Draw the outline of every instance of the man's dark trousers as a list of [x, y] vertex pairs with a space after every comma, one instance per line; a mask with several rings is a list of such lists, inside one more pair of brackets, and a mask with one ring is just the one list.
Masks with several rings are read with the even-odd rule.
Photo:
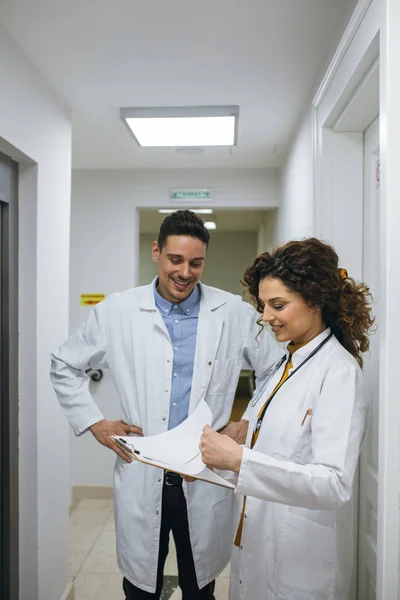
[[[162, 512], [156, 592], [154, 594], [141, 590], [124, 578], [123, 584], [126, 600], [160, 600], [163, 583], [163, 571], [168, 552], [169, 537], [171, 530], [175, 543], [177, 556], [179, 585], [182, 591], [182, 600], [215, 600], [214, 594], [215, 580], [202, 589], [198, 589], [190, 540], [186, 501], [182, 488], [182, 480], [178, 475], [166, 473], [164, 480], [162, 504]], [[174, 482], [171, 486], [168, 482]]]

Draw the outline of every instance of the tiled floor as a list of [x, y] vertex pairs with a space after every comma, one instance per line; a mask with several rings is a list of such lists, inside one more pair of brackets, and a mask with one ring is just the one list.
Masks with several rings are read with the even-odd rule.
[[[117, 566], [115, 550], [115, 532], [112, 501], [104, 500], [85, 499], [81, 500], [70, 516], [70, 541], [69, 574], [75, 583], [75, 600], [124, 600], [124, 595], [122, 591], [122, 578]], [[215, 596], [217, 600], [227, 600], [228, 596], [229, 576], [229, 566], [217, 580]], [[176, 560], [172, 542], [171, 548], [166, 564], [165, 575], [177, 575]], [[181, 595], [178, 589], [170, 596], [170, 600], [181, 600]]]

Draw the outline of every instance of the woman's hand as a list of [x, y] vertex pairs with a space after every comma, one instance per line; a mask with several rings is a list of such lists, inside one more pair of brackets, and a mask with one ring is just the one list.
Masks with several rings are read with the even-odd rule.
[[230, 470], [235, 472], [239, 472], [243, 453], [243, 450], [236, 442], [226, 435], [222, 435], [213, 430], [207, 425], [204, 429], [201, 439], [200, 448], [203, 462], [210, 468], [215, 468], [223, 470]]

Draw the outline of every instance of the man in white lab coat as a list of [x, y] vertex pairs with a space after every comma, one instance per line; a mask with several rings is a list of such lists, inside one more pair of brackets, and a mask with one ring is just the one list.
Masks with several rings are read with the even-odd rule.
[[[241, 367], [252, 368], [261, 375], [280, 358], [283, 353], [265, 331], [256, 339], [259, 330], [256, 312], [238, 296], [200, 284], [210, 234], [203, 223], [193, 212], [185, 210], [169, 214], [162, 223], [157, 241], [153, 243], [152, 256], [158, 267], [158, 277], [149, 285], [114, 294], [95, 307], [86, 321], [52, 356], [51, 378], [61, 405], [76, 435], [90, 431], [100, 443], [108, 447], [118, 455], [114, 473], [114, 496], [118, 563], [124, 578], [123, 586], [127, 600], [160, 599], [170, 531], [174, 536], [177, 552], [179, 582], [184, 600], [213, 599], [214, 581], [230, 560], [236, 500], [231, 490], [199, 481], [186, 483], [177, 475], [128, 459], [110, 438], [110, 434], [125, 435], [132, 433], [155, 435], [177, 426], [192, 412], [201, 398], [205, 398], [213, 413], [212, 427], [243, 442], [247, 428], [246, 418], [235, 424], [228, 424]], [[109, 421], [102, 415], [89, 392], [88, 377], [84, 371], [89, 368], [109, 368], [120, 401], [121, 421]]]

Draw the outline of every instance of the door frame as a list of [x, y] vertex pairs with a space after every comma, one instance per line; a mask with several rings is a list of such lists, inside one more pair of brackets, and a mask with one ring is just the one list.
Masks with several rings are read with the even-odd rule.
[[1, 517], [1, 588], [1, 597], [6, 599], [19, 599], [19, 489], [18, 432], [19, 401], [18, 394], [18, 164], [0, 152], [0, 167], [4, 172], [4, 186], [0, 187], [1, 216], [0, 221], [2, 246], [0, 271], [2, 278], [1, 285], [0, 322], [1, 328], [0, 337], [2, 344], [0, 355], [1, 396], [0, 433], [0, 455], [2, 480]]
[[[378, 66], [381, 167], [381, 197], [380, 206], [381, 230], [380, 283], [381, 313], [379, 361], [380, 365], [378, 487], [377, 600], [396, 600], [399, 596], [399, 565], [400, 417], [396, 371], [398, 328], [395, 319], [398, 314], [399, 282], [394, 279], [398, 262], [398, 201], [400, 185], [396, 170], [399, 144], [398, 110], [400, 89], [393, 85], [399, 47], [398, 36], [394, 35], [400, 17], [398, 7], [390, 0], [360, 0], [330, 66], [312, 103], [312, 134], [314, 173], [314, 222], [316, 235], [331, 242], [337, 249], [344, 266], [356, 279], [362, 277], [363, 257], [363, 136], [361, 130], [369, 126], [367, 114], [364, 123], [358, 123], [358, 130], [349, 131], [347, 116], [357, 107], [357, 99], [362, 98]], [[371, 123], [374, 115], [369, 116]]]

